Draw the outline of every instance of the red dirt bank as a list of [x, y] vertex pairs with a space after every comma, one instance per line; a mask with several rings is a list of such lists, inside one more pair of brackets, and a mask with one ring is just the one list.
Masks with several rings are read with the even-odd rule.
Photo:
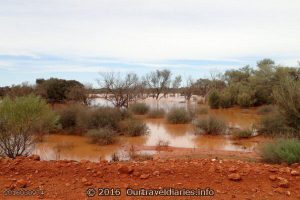
[[[251, 163], [238, 161], [202, 159], [180, 160], [161, 160], [138, 162], [126, 162], [109, 163], [105, 162], [95, 163], [87, 161], [76, 162], [74, 161], [39, 161], [38, 157], [24, 158], [21, 157], [14, 160], [6, 159], [0, 159], [0, 181], [1, 195], [0, 199], [69, 199], [71, 200], [90, 199], [178, 199], [182, 200], [189, 199], [279, 199], [300, 199], [300, 165], [296, 164], [289, 167], [281, 165], [271, 165], [260, 163]], [[166, 187], [181, 188], [190, 188], [192, 189], [209, 187], [215, 191], [215, 197], [209, 197], [128, 197], [125, 196], [125, 188], [155, 188], [157, 189]], [[105, 187], [122, 188], [122, 197], [101, 197], [87, 198], [85, 192], [88, 187], [102, 188]], [[4, 196], [3, 192], [8, 189], [20, 190], [22, 188], [28, 190], [40, 189], [44, 190], [45, 194], [38, 196], [20, 196], [16, 197], [8, 196]]]

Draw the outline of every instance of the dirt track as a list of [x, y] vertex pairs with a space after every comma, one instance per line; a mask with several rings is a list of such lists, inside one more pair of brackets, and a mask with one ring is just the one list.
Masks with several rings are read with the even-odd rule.
[[[175, 199], [185, 200], [186, 199], [296, 199], [300, 199], [300, 165], [295, 165], [288, 167], [281, 165], [269, 165], [261, 163], [251, 163], [239, 161], [220, 160], [210, 159], [172, 160], [174, 159], [137, 162], [128, 162], [110, 163], [106, 162], [94, 163], [87, 161], [76, 162], [74, 161], [38, 161], [38, 157], [33, 158], [19, 158], [14, 160], [4, 159], [0, 159], [0, 177], [1, 199], [69, 199], [71, 200], [86, 199]], [[157, 196], [153, 197], [131, 197], [125, 195], [125, 188], [146, 188], [161, 189], [170, 187], [175, 188], [187, 188], [192, 189], [209, 187], [214, 190], [215, 194], [213, 197], [190, 197], [186, 196], [176, 197], [161, 197]], [[86, 189], [91, 187], [94, 188], [121, 188], [122, 192], [122, 197], [100, 197], [88, 198], [86, 195]], [[28, 190], [34, 190], [38, 189], [44, 191], [44, 195], [28, 196], [29, 197], [19, 196], [4, 196], [3, 192], [8, 189], [13, 189], [16, 191], [21, 189]]]

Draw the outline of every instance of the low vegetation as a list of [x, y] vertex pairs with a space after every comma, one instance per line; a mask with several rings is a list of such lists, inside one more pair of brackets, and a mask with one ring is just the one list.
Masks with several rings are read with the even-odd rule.
[[30, 96], [18, 97], [12, 99], [8, 97], [4, 98], [0, 104], [0, 151], [5, 155], [11, 158], [23, 155], [27, 155], [35, 141], [34, 138], [40, 134], [45, 134], [57, 126], [58, 117], [51, 109], [46, 103], [45, 101], [40, 98], [33, 95], [28, 95]]
[[206, 106], [198, 106], [197, 111], [197, 113], [202, 115], [207, 114], [208, 114], [208, 112], [209, 108]]
[[214, 135], [221, 134], [225, 134], [227, 130], [227, 125], [223, 120], [211, 115], [207, 117], [209, 118], [197, 119], [196, 121], [195, 119], [193, 123], [196, 128], [197, 133], [202, 134], [209, 134]]
[[108, 128], [102, 128], [98, 129], [95, 129], [88, 131], [86, 135], [87, 135], [91, 143], [95, 144], [104, 145], [108, 145], [112, 144], [116, 142], [116, 133], [112, 130]]
[[147, 117], [152, 118], [163, 118], [165, 116], [165, 112], [164, 109], [160, 109], [159, 108], [155, 109], [152, 109], [148, 112]]
[[285, 121], [283, 116], [276, 112], [274, 112], [263, 116], [261, 119], [258, 131], [261, 134], [271, 136], [281, 136], [289, 134], [290, 130], [287, 126], [286, 127]]
[[130, 160], [141, 161], [151, 160], [153, 159], [153, 155], [145, 153], [138, 152], [133, 145], [132, 145], [129, 150], [129, 156]]
[[192, 119], [193, 116], [192, 115], [190, 112], [183, 108], [172, 108], [167, 115], [167, 119], [169, 123], [176, 124], [182, 124], [189, 123]]
[[263, 160], [270, 163], [285, 163], [289, 164], [296, 163], [300, 163], [300, 140], [298, 139], [280, 139], [275, 142], [266, 144], [262, 146], [260, 150]]
[[87, 130], [89, 126], [89, 121], [88, 117], [89, 113], [90, 110], [85, 106], [78, 104], [72, 104], [74, 105], [70, 105], [58, 111], [59, 117], [60, 115], [59, 122], [60, 124], [62, 129], [74, 132], [83, 132]]
[[95, 108], [92, 108], [90, 118], [90, 128], [108, 128], [118, 131], [119, 129], [118, 125], [121, 120], [123, 120], [123, 117], [131, 117], [127, 113], [121, 113], [119, 109], [107, 107], [99, 107]]
[[249, 129], [242, 129], [240, 130], [234, 130], [232, 133], [233, 137], [237, 139], [249, 138], [253, 136], [253, 130]]
[[258, 114], [264, 115], [267, 114], [274, 112], [275, 112], [276, 109], [274, 105], [265, 105], [261, 106], [258, 110]]
[[212, 109], [216, 109], [219, 108], [220, 104], [220, 99], [221, 101], [220, 97], [221, 99], [219, 92], [216, 90], [215, 90], [211, 92], [209, 96], [209, 101], [208, 99], [209, 104]]
[[122, 121], [120, 124], [120, 128], [125, 135], [134, 136], [139, 136], [147, 134], [149, 131], [148, 127], [147, 126], [143, 121], [136, 119], [129, 119]]
[[159, 139], [156, 144], [156, 148], [158, 149], [168, 147], [170, 143], [168, 140]]
[[135, 104], [131, 104], [129, 107], [131, 111], [135, 114], [142, 115], [147, 114], [147, 113], [149, 110], [150, 109], [148, 105], [144, 103], [133, 103]]
[[78, 104], [74, 104], [67, 107], [59, 111], [60, 119], [60, 123], [63, 129], [68, 130], [73, 133], [85, 133], [88, 129], [109, 128], [115, 131], [119, 131], [119, 122], [124, 119], [132, 116], [126, 111], [121, 111], [115, 108], [105, 107], [101, 107], [93, 108]]

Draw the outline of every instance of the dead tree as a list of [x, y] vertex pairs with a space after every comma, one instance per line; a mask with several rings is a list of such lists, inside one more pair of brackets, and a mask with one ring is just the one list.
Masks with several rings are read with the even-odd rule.
[[136, 101], [136, 97], [137, 99], [139, 95], [139, 90], [141, 86], [139, 82], [138, 76], [134, 73], [129, 73], [123, 76], [122, 76], [118, 73], [111, 72], [109, 73], [104, 73], [100, 75], [102, 75], [102, 79], [98, 80], [98, 84], [105, 90], [105, 93], [104, 98], [112, 103], [115, 107], [120, 108], [124, 107], [128, 108], [130, 102]]

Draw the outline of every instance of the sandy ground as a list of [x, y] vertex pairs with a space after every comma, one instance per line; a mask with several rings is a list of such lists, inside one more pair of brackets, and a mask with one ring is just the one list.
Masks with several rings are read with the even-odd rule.
[[[223, 159], [200, 158], [180, 159], [158, 159], [140, 162], [118, 162], [110, 163], [103, 161], [98, 163], [86, 161], [77, 162], [75, 161], [40, 161], [38, 156], [27, 158], [21, 157], [14, 160], [8, 159], [0, 159], [0, 187], [2, 191], [0, 199], [52, 199], [50, 200], [64, 199], [76, 200], [85, 199], [177, 199], [183, 200], [190, 199], [271, 199], [300, 199], [300, 164], [295, 164], [291, 166], [279, 165], [271, 165], [267, 164]], [[158, 196], [148, 197], [142, 196], [136, 197], [130, 196], [126, 196], [126, 188], [141, 189], [139, 188], [152, 189], [177, 188], [178, 189], [195, 189], [199, 188], [203, 189], [210, 188], [210, 192], [205, 194], [215, 194], [212, 196], [200, 197], [182, 196], [178, 197], [170, 196]], [[87, 197], [86, 192], [88, 188], [112, 188], [115, 195], [120, 187], [121, 189], [121, 196], [104, 196]], [[4, 196], [24, 192], [32, 192], [33, 196]]]

